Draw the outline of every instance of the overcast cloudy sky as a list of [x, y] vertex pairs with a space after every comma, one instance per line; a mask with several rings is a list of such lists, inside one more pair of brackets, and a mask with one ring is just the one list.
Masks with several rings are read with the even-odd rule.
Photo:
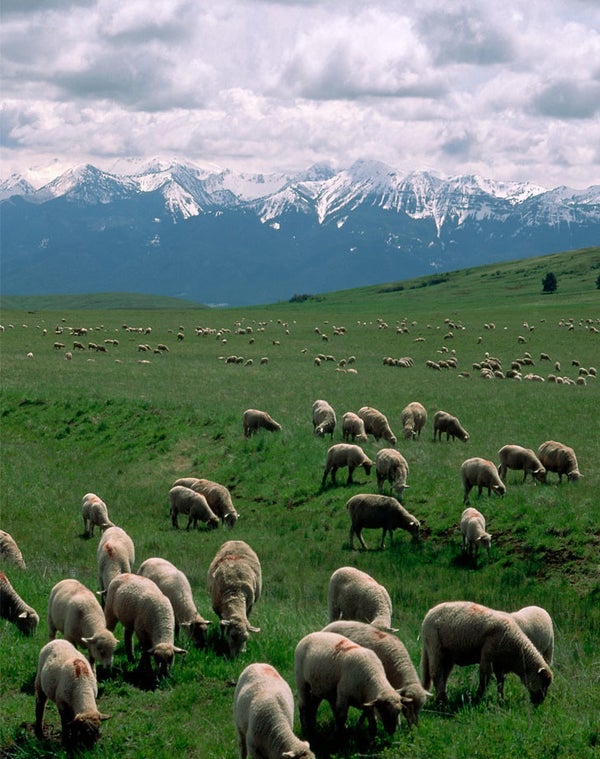
[[155, 0], [2, 0], [0, 175], [53, 164], [54, 172], [85, 161], [109, 170], [120, 157], [168, 156], [245, 171], [296, 170], [324, 161], [342, 169], [358, 158], [379, 159], [402, 172], [425, 169], [447, 176], [471, 172], [501, 180], [527, 180], [549, 187], [565, 184], [580, 189], [600, 182], [600, 0], [591, 0], [337, 0]]

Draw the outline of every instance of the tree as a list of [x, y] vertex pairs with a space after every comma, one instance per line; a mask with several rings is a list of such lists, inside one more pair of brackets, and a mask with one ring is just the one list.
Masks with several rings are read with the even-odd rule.
[[553, 272], [548, 272], [542, 281], [543, 289], [543, 293], [551, 293], [557, 291], [557, 280]]

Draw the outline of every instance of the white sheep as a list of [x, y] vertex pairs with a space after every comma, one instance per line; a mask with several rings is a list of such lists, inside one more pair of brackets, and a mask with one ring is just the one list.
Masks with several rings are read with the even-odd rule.
[[411, 487], [406, 482], [409, 471], [409, 466], [407, 461], [401, 453], [393, 448], [383, 448], [378, 451], [376, 455], [375, 463], [378, 491], [383, 492], [383, 486], [386, 481], [390, 484], [391, 489], [395, 491], [399, 500], [401, 500], [405, 489]]
[[110, 581], [120, 573], [128, 573], [132, 571], [135, 558], [135, 548], [132, 540], [125, 530], [116, 526], [107, 529], [101, 536], [97, 550], [98, 573], [101, 599], [103, 603]]
[[500, 463], [498, 467], [498, 471], [501, 479], [505, 481], [508, 469], [524, 471], [522, 483], [525, 482], [528, 472], [534, 481], [545, 482], [547, 473], [545, 468], [538, 457], [532, 449], [512, 444], [507, 444], [499, 450]]
[[48, 699], [55, 701], [61, 720], [63, 745], [70, 748], [80, 746], [91, 748], [100, 736], [99, 728], [102, 721], [108, 720], [110, 716], [99, 711], [96, 704], [97, 690], [96, 678], [89, 663], [70, 642], [64, 639], [58, 639], [47, 643], [40, 651], [34, 687], [36, 704], [35, 734], [41, 740], [44, 736], [44, 719], [45, 709]]
[[226, 635], [230, 656], [235, 656], [245, 650], [247, 640], [250, 632], [259, 632], [260, 628], [251, 626], [248, 619], [255, 603], [259, 600], [262, 590], [262, 572], [260, 562], [254, 550], [244, 541], [232, 540], [224, 543], [217, 552], [209, 567], [207, 575], [207, 588], [211, 598], [212, 608], [219, 618], [222, 632]]
[[0, 560], [9, 562], [22, 569], [26, 569], [26, 564], [23, 558], [22, 553], [13, 537], [7, 532], [3, 530], [0, 530]]
[[300, 719], [304, 735], [309, 738], [315, 734], [317, 710], [322, 700], [328, 700], [334, 715], [336, 728], [339, 735], [343, 734], [350, 706], [360, 709], [369, 721], [370, 737], [374, 737], [376, 726], [376, 715], [381, 721], [386, 731], [391, 735], [395, 732], [402, 707], [402, 698], [388, 681], [382, 663], [374, 651], [359, 645], [342, 635], [323, 631], [310, 633], [301, 639], [295, 649], [294, 664]]
[[511, 613], [512, 618], [515, 620], [521, 629], [541, 654], [548, 665], [552, 663], [554, 648], [554, 631], [552, 619], [549, 613], [541, 607], [532, 605]]
[[382, 438], [391, 444], [392, 446], [396, 444], [397, 440], [391, 429], [386, 417], [380, 410], [367, 406], [359, 408], [358, 415], [363, 421], [365, 425], [365, 432], [374, 436], [377, 441]]
[[106, 622], [103, 610], [94, 593], [76, 579], [63, 579], [52, 588], [49, 598], [48, 616], [49, 640], [54, 640], [57, 631], [62, 632], [64, 638], [75, 646], [82, 645], [87, 649], [88, 659], [94, 671], [96, 660], [104, 667], [112, 667], [114, 651], [118, 643], [113, 633], [106, 628]]
[[440, 410], [434, 414], [434, 442], [438, 436], [441, 442], [442, 433], [446, 432], [446, 440], [458, 438], [464, 442], [468, 442], [469, 434], [456, 417], [444, 411]]
[[328, 433], [332, 440], [337, 420], [335, 412], [332, 406], [326, 400], [317, 400], [313, 403], [312, 410], [312, 416], [313, 430], [316, 435], [323, 437]]
[[229, 528], [233, 528], [239, 516], [233, 504], [231, 493], [225, 486], [217, 482], [202, 478], [183, 478], [176, 481], [173, 485], [184, 485], [203, 495], [212, 511], [221, 519], [222, 524], [226, 524]]
[[35, 610], [24, 601], [13, 587], [5, 573], [0, 572], [0, 618], [5, 619], [15, 624], [22, 634], [29, 636], [36, 632], [39, 621], [39, 616]]
[[478, 494], [481, 495], [484, 487], [488, 489], [488, 496], [493, 490], [496, 495], [503, 496], [506, 492], [506, 487], [500, 478], [496, 467], [492, 462], [479, 457], [474, 457], [464, 461], [461, 466], [461, 475], [464, 492], [464, 496], [463, 501], [465, 505], [469, 505], [469, 493], [474, 486], [478, 486]]
[[559, 482], [562, 482], [562, 476], [566, 475], [568, 481], [574, 481], [584, 476], [579, 472], [577, 460], [574, 449], [558, 441], [548, 440], [540, 445], [538, 451], [538, 456], [543, 466], [549, 471], [557, 473], [559, 477]]
[[181, 485], [177, 485], [171, 488], [168, 495], [169, 499], [171, 519], [173, 527], [178, 528], [178, 514], [184, 514], [188, 515], [188, 523], [185, 530], [189, 530], [192, 525], [196, 529], [200, 521], [206, 524], [209, 529], [215, 529], [219, 524], [219, 520], [210, 507], [205, 496], [188, 487]]
[[233, 716], [238, 738], [239, 754], [240, 759], [245, 759], [249, 756], [253, 759], [316, 759], [308, 742], [300, 740], [293, 732], [293, 722], [294, 704], [292, 692], [288, 684], [274, 667], [266, 663], [252, 663], [242, 671], [237, 681], [233, 699]]
[[475, 508], [469, 507], [462, 512], [460, 525], [460, 529], [462, 536], [462, 546], [463, 552], [468, 553], [472, 557], [476, 558], [480, 545], [486, 549], [488, 556], [490, 552], [492, 537], [486, 530], [486, 524], [484, 516]]
[[386, 533], [390, 533], [390, 543], [393, 537], [393, 529], [404, 529], [416, 538], [419, 534], [420, 528], [419, 520], [407, 511], [394, 497], [376, 494], [357, 494], [348, 500], [347, 505], [351, 521], [350, 534], [350, 548], [354, 549], [354, 534], [357, 537], [362, 547], [367, 548], [362, 535], [362, 528], [382, 528], [381, 549], [385, 549], [385, 541]]
[[368, 438], [363, 421], [358, 415], [353, 412], [345, 412], [342, 418], [342, 437], [345, 442], [367, 442]]
[[186, 654], [187, 651], [174, 645], [175, 618], [171, 603], [154, 582], [148, 578], [130, 573], [121, 573], [112, 580], [108, 588], [105, 607], [106, 625], [113, 632], [118, 622], [122, 624], [124, 631], [124, 640], [127, 657], [130, 662], [134, 662], [133, 635], [135, 631], [141, 651], [140, 670], [151, 670], [150, 656], [154, 658], [158, 677], [165, 677], [171, 668], [175, 655]]
[[368, 574], [354, 567], [347, 566], [336, 569], [331, 575], [328, 588], [328, 615], [329, 623], [341, 619], [347, 619], [365, 622], [387, 630], [391, 630], [392, 604], [390, 596], [386, 588]]
[[165, 558], [147, 558], [139, 567], [138, 574], [153, 580], [170, 601], [173, 608], [175, 619], [175, 633], [177, 637], [180, 627], [184, 630], [196, 646], [203, 648], [206, 644], [207, 629], [209, 622], [200, 615], [194, 601], [190, 583], [185, 574]]
[[363, 467], [367, 475], [369, 475], [374, 464], [366, 455], [358, 445], [346, 443], [332, 445], [328, 450], [325, 470], [322, 478], [321, 487], [324, 488], [326, 483], [327, 476], [331, 471], [331, 479], [333, 484], [336, 484], [336, 473], [338, 469], [347, 466], [349, 471], [348, 475], [347, 484], [351, 484], [353, 481], [352, 477], [354, 470], [358, 467]]
[[281, 425], [277, 422], [265, 411], [254, 409], [246, 409], [243, 414], [243, 431], [245, 437], [250, 437], [262, 428], [272, 432], [280, 431], [282, 429]]
[[93, 493], [88, 493], [83, 496], [81, 509], [84, 526], [84, 533], [89, 536], [93, 536], [95, 526], [98, 526], [102, 532], [109, 527], [114, 526], [109, 518], [108, 509], [104, 501]]
[[421, 434], [421, 431], [425, 425], [427, 420], [427, 413], [425, 407], [420, 403], [415, 401], [408, 404], [401, 412], [401, 423], [403, 427], [403, 434], [406, 439], [414, 439]]
[[553, 676], [543, 657], [510, 614], [466, 601], [440, 603], [428, 611], [422, 623], [421, 632], [422, 645], [421, 676], [422, 685], [427, 689], [434, 683], [438, 702], [447, 699], [446, 686], [447, 680], [454, 665], [465, 666], [479, 663], [479, 679], [478, 698], [482, 697], [493, 673], [496, 677], [499, 697], [503, 699], [505, 675], [514, 671], [530, 693], [531, 702], [540, 704], [545, 698]]
[[358, 644], [374, 651], [382, 662], [386, 676], [389, 682], [398, 692], [402, 701], [402, 711], [409, 725], [418, 724], [419, 714], [426, 700], [431, 694], [422, 687], [417, 671], [403, 642], [395, 635], [364, 622], [349, 620], [339, 620], [328, 624], [322, 631], [327, 632], [332, 632], [343, 635]]

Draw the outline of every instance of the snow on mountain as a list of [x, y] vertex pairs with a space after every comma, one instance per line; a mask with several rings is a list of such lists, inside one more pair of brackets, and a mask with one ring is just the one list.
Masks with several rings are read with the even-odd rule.
[[67, 171], [38, 190], [34, 195], [35, 202], [41, 203], [53, 198], [66, 197], [70, 200], [88, 204], [107, 203], [127, 196], [137, 188], [132, 181], [125, 177], [117, 177], [102, 171], [89, 164], [81, 164]]
[[24, 196], [32, 195], [35, 191], [35, 187], [24, 177], [20, 174], [14, 173], [5, 180], [0, 181], [0, 201], [15, 195]]

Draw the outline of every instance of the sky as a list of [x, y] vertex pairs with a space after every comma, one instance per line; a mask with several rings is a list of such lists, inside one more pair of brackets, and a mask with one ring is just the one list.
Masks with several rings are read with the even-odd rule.
[[506, 181], [529, 181], [547, 188], [566, 185], [580, 190], [600, 182], [600, 0], [340, 0], [106, 0], [2, 0], [0, 23], [0, 179], [19, 171], [39, 184], [82, 162], [112, 171], [122, 159], [164, 157], [246, 172], [299, 171], [319, 162], [341, 170], [359, 159], [380, 160], [402, 173], [425, 170], [445, 177], [470, 174]]

